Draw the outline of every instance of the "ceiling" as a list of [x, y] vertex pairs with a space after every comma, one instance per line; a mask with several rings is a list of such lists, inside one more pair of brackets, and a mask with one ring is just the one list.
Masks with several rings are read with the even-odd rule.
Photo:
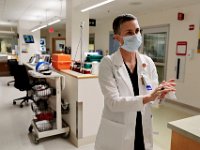
[[66, 1], [64, 0], [0, 0], [0, 24], [4, 25], [15, 24], [16, 24], [18, 20], [37, 21], [43, 21], [47, 19], [51, 18], [55, 16], [60, 16], [64, 18], [65, 16], [65, 9]]
[[120, 14], [127, 13], [132, 13], [137, 16], [147, 14], [150, 12], [158, 12], [170, 9], [184, 7], [189, 5], [200, 4], [200, 0], [117, 0], [113, 2], [107, 5], [106, 5], [99, 9], [97, 9], [90, 11], [90, 16], [96, 18], [100, 18], [98, 19], [111, 16], [109, 17], [114, 17]]
[[[0, 26], [7, 25], [16, 25], [17, 21], [19, 20], [36, 21], [40, 22], [52, 17], [57, 16], [62, 17], [65, 21], [66, 13], [66, 0], [0, 0]], [[137, 16], [151, 12], [162, 11], [167, 9], [183, 7], [184, 6], [192, 5], [196, 4], [200, 4], [200, 0], [115, 0], [115, 1], [90, 11], [90, 18], [101, 19], [108, 17], [112, 17], [122, 13], [133, 13]], [[72, 0], [77, 2], [76, 3], [79, 9], [105, 0]]]

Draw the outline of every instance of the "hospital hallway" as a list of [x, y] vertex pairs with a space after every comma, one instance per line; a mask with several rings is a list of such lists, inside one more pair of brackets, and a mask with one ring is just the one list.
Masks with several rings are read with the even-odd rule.
[[[39, 144], [34, 144], [31, 139], [31, 137], [28, 133], [28, 129], [32, 119], [33, 113], [31, 109], [30, 104], [27, 107], [26, 105], [21, 109], [18, 104], [14, 106], [12, 102], [14, 98], [17, 98], [25, 95], [25, 92], [22, 92], [14, 88], [13, 84], [7, 87], [7, 82], [13, 79], [12, 77], [1, 77], [0, 80], [0, 139], [0, 144], [1, 150], [94, 150], [94, 144], [83, 146], [77, 148], [68, 141], [67, 139], [60, 136], [55, 136], [43, 139], [41, 139]], [[184, 118], [199, 114], [199, 112], [192, 111], [187, 109], [180, 106], [176, 106], [173, 104], [166, 102], [158, 107], [153, 107], [153, 128], [154, 146], [154, 150], [170, 150], [171, 130], [167, 128], [167, 122]]]

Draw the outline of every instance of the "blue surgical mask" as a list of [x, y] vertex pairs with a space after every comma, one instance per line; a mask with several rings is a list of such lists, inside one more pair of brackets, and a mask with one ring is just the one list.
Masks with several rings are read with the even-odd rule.
[[125, 36], [123, 37], [124, 43], [121, 47], [122, 48], [129, 52], [133, 52], [138, 50], [141, 45], [142, 41], [142, 37], [141, 34], [134, 34], [136, 35], [129, 36]]

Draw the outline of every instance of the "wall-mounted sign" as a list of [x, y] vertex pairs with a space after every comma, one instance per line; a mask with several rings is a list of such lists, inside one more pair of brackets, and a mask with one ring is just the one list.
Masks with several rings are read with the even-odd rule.
[[54, 32], [54, 28], [52, 27], [53, 26], [49, 27], [49, 33], [53, 33]]
[[89, 26], [96, 26], [96, 19], [89, 19]]
[[176, 47], [176, 55], [179, 55], [186, 56], [187, 52], [187, 41], [178, 41]]

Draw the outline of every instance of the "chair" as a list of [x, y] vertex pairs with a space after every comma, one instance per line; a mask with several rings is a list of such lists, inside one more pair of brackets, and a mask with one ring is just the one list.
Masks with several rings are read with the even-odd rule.
[[[17, 59], [8, 59], [7, 62], [9, 70], [11, 76], [14, 76], [14, 74], [16, 67], [18, 64]], [[11, 83], [14, 83], [14, 80], [12, 80], [8, 82], [7, 83], [8, 87]]]
[[20, 106], [21, 108], [23, 107], [23, 103], [27, 102], [27, 104], [29, 100], [35, 101], [34, 100], [32, 94], [32, 84], [30, 82], [28, 73], [25, 66], [23, 65], [17, 65], [15, 69], [14, 76], [15, 81], [14, 86], [16, 88], [20, 90], [21, 91], [26, 91], [26, 96], [18, 98], [13, 100], [13, 105], [16, 105], [16, 101], [23, 100], [20, 102]]

